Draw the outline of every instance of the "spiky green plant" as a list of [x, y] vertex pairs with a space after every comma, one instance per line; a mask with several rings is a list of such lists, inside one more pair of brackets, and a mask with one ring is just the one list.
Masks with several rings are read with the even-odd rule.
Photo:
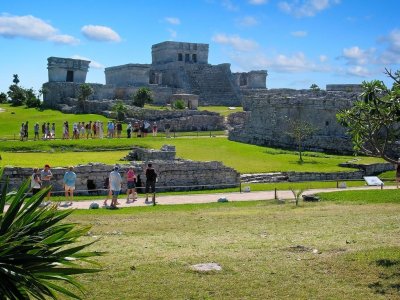
[[301, 196], [305, 190], [306, 189], [301, 189], [297, 190], [292, 187], [290, 187], [291, 192], [292, 191], [295, 201], [296, 206], [300, 205], [299, 204], [299, 201]]
[[[75, 292], [69, 291], [69, 287], [83, 292], [85, 288], [74, 278], [76, 274], [91, 273], [100, 271], [97, 264], [89, 258], [103, 254], [98, 252], [83, 252], [81, 251], [92, 243], [81, 244], [78, 239], [89, 231], [90, 227], [77, 228], [77, 224], [62, 222], [73, 210], [59, 210], [54, 206], [39, 206], [49, 189], [45, 189], [30, 198], [27, 196], [30, 180], [26, 180], [15, 194], [7, 194], [8, 184], [8, 178], [3, 183], [0, 198], [0, 299], [57, 299], [58, 293], [77, 299], [82, 299]], [[85, 268], [82, 262], [96, 264], [97, 268]], [[0, 179], [4, 173], [0, 169]]]

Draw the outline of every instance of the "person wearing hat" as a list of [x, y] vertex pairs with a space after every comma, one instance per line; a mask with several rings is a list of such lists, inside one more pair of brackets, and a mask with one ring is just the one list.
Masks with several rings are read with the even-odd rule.
[[[40, 176], [41, 181], [42, 185], [42, 188], [46, 188], [52, 185], [50, 181], [53, 175], [48, 164], [47, 163], [42, 171], [41, 169]], [[47, 195], [47, 201], [51, 200], [50, 199], [51, 194], [51, 190], [50, 189]]]
[[63, 179], [65, 192], [65, 196], [67, 203], [71, 205], [73, 200], [73, 194], [75, 189], [76, 173], [72, 170], [74, 169], [71, 165], [68, 169], [68, 170], [64, 175]]
[[118, 197], [121, 190], [122, 178], [119, 172], [119, 167], [117, 166], [116, 165], [111, 173], [110, 172], [109, 179], [110, 189], [112, 193], [112, 199], [111, 203], [110, 208], [116, 208]]

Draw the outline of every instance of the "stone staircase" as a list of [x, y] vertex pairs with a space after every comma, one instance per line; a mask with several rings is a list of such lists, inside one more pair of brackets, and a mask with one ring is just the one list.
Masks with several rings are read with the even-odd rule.
[[190, 87], [191, 93], [199, 95], [200, 102], [204, 104], [211, 103], [221, 103], [221, 105], [236, 106], [241, 104], [239, 90], [232, 85], [230, 70], [225, 68], [224, 66], [198, 65], [195, 67], [185, 69], [185, 75], [187, 82]]

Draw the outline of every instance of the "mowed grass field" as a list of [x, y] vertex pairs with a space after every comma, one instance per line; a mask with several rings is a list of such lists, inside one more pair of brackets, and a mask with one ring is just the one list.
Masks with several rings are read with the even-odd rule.
[[[287, 151], [229, 141], [226, 136], [214, 136], [215, 132], [210, 136], [208, 132], [194, 133], [190, 136], [184, 133], [178, 133], [175, 138], [166, 139], [165, 136], [140, 138], [60, 140], [35, 141], [31, 140], [23, 142], [10, 140], [0, 141], [1, 166], [11, 165], [25, 167], [39, 167], [47, 163], [53, 166], [65, 166], [97, 162], [108, 164], [124, 163], [120, 161], [134, 145], [148, 148], [159, 149], [165, 144], [175, 145], [178, 158], [202, 161], [220, 161], [242, 173], [274, 172], [285, 171], [312, 172], [333, 172], [340, 171], [347, 172], [352, 170], [337, 165], [355, 158], [351, 156], [328, 155], [321, 153], [314, 153], [308, 152], [304, 153], [304, 164], [298, 164], [298, 154], [294, 151]], [[80, 121], [100, 120], [106, 122], [106, 118], [99, 115], [82, 115], [64, 114], [58, 111], [48, 110], [41, 111], [34, 109], [27, 109], [23, 107], [12, 107], [8, 105], [0, 105], [4, 111], [0, 113], [0, 137], [9, 137], [14, 131], [18, 134], [21, 122], [30, 121], [30, 138], [33, 134], [33, 124], [37, 122], [41, 123], [45, 121], [56, 123], [57, 136], [61, 136], [61, 124], [67, 119], [70, 124]], [[230, 110], [226, 107], [207, 107], [207, 109], [227, 114]], [[382, 162], [375, 158], [361, 157], [359, 162], [366, 163]]]
[[[400, 299], [400, 251], [399, 226], [400, 204], [398, 199], [396, 203], [372, 204], [356, 204], [325, 201], [318, 203], [303, 203], [297, 209], [293, 203], [279, 204], [264, 201], [165, 206], [121, 209], [117, 211], [101, 210], [93, 211], [76, 211], [69, 217], [69, 221], [93, 225], [90, 235], [83, 238], [84, 242], [97, 241], [90, 249], [108, 252], [98, 260], [104, 270], [97, 274], [80, 276], [87, 289], [84, 299]], [[190, 269], [190, 265], [213, 262], [221, 265], [223, 271], [204, 274]], [[376, 191], [392, 194], [400, 200], [399, 191]]]
[[[160, 149], [163, 144], [175, 145], [178, 158], [202, 161], [221, 161], [227, 166], [234, 168], [241, 173], [275, 172], [282, 171], [323, 172], [334, 172], [338, 171], [349, 172], [353, 169], [339, 167], [339, 164], [355, 158], [351, 156], [328, 155], [320, 153], [305, 153], [303, 165], [298, 163], [298, 154], [293, 151], [286, 151], [230, 141], [225, 137], [208, 138], [210, 137], [173, 138], [169, 139], [148, 137], [144, 138], [122, 139], [84, 140], [24, 142], [16, 142], [16, 149], [10, 148], [10, 142], [0, 142], [0, 150], [3, 143], [11, 152], [2, 152], [1, 165], [28, 166], [40, 166], [46, 163], [56, 166], [65, 166], [93, 162], [99, 162], [108, 164], [123, 163], [119, 160], [127, 154], [133, 145], [156, 149]], [[360, 162], [367, 163], [382, 162], [378, 158], [360, 157]], [[26, 153], [18, 151], [30, 151], [34, 149], [44, 152]], [[99, 151], [104, 148], [111, 150], [114, 146], [116, 151]], [[74, 152], [85, 149], [85, 152]], [[123, 147], [127, 150], [118, 150]], [[45, 145], [41, 151], [41, 145]]]

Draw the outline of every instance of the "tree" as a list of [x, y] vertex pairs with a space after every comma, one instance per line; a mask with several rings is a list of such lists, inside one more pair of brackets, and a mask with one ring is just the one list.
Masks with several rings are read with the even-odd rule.
[[7, 94], [6, 94], [2, 92], [0, 94], [0, 103], [7, 103], [8, 99]]
[[145, 107], [143, 106], [147, 103], [152, 103], [153, 101], [152, 94], [150, 89], [146, 87], [141, 87], [143, 88], [139, 88], [133, 96], [133, 105], [139, 107]]
[[[94, 242], [75, 245], [79, 238], [89, 231], [90, 227], [76, 228], [76, 224], [65, 222], [65, 218], [73, 212], [69, 210], [59, 210], [54, 206], [39, 207], [50, 188], [44, 189], [30, 198], [27, 198], [30, 183], [29, 179], [24, 182], [15, 194], [7, 195], [8, 183], [8, 178], [2, 184], [0, 199], [0, 299], [28, 299], [32, 297], [38, 299], [56, 299], [57, 292], [76, 299], [80, 299], [80, 297], [67, 289], [66, 285], [61, 285], [57, 283], [62, 282], [75, 287], [82, 292], [83, 288], [80, 283], [73, 278], [74, 275], [101, 271], [96, 268], [84, 268], [83, 262], [95, 264], [90, 258], [103, 254], [98, 252], [83, 252], [81, 251]], [[10, 204], [7, 210], [5, 208], [6, 202]], [[1, 179], [4, 172], [0, 171]]]
[[86, 103], [89, 97], [93, 94], [94, 90], [93, 89], [89, 84], [85, 83], [84, 83], [79, 86], [78, 97], [78, 102], [79, 108], [83, 111], [81, 112], [86, 112]]
[[299, 154], [299, 163], [303, 163], [302, 153], [303, 147], [303, 143], [305, 139], [313, 134], [313, 133], [318, 130], [309, 123], [305, 121], [299, 120], [289, 120], [288, 123], [288, 129], [286, 133], [288, 135], [295, 139], [295, 141], [297, 145]]
[[118, 122], [119, 121], [123, 121], [125, 118], [125, 114], [127, 111], [127, 109], [123, 102], [121, 100], [117, 100], [115, 104], [113, 105], [112, 110], [116, 113]]
[[20, 81], [19, 78], [18, 74], [13, 74], [13, 83], [16, 85], [18, 85]]
[[314, 83], [310, 86], [310, 89], [313, 91], [320, 91], [320, 89], [318, 85]]
[[26, 100], [25, 90], [16, 84], [12, 84], [14, 85], [10, 85], [9, 90], [7, 93], [11, 101], [11, 104], [14, 106], [20, 106], [24, 104]]
[[36, 95], [35, 91], [31, 88], [32, 89], [25, 89], [25, 96], [26, 100], [25, 101], [26, 107], [31, 108], [38, 108], [41, 106], [41, 102], [39, 98], [41, 96], [37, 95]]
[[399, 156], [397, 143], [400, 139], [400, 71], [396, 71], [394, 74], [389, 70], [385, 68], [385, 74], [389, 76], [394, 82], [391, 89], [387, 88], [383, 82], [378, 80], [374, 80], [369, 82], [364, 81], [362, 84], [363, 91], [361, 94], [361, 99], [356, 101], [350, 108], [340, 111], [337, 115], [338, 122], [346, 127], [352, 139], [354, 150], [372, 156], [380, 157], [389, 162], [396, 163]]

